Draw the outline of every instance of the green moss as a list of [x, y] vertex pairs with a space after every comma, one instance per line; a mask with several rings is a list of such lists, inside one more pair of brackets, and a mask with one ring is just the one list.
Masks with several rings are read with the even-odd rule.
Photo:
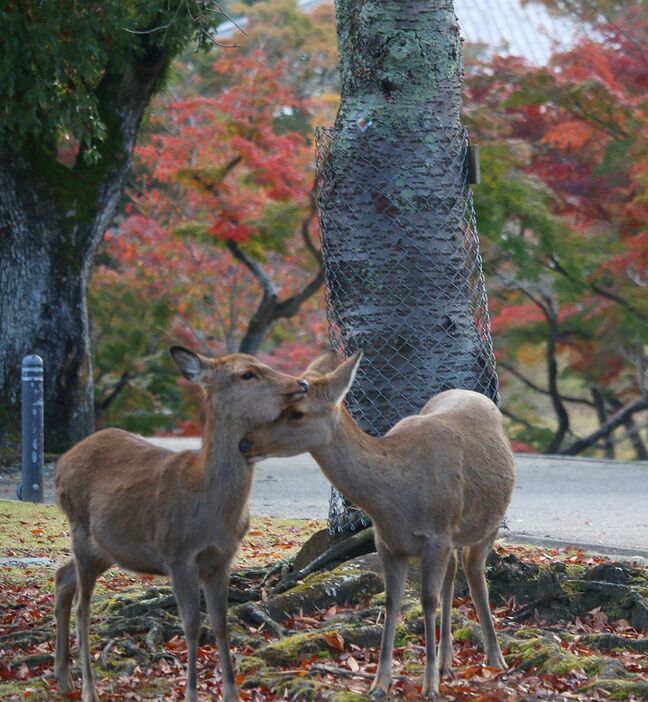
[[283, 699], [311, 701], [319, 698], [319, 695], [322, 685], [312, 680], [300, 677], [286, 679], [277, 679], [274, 683], [269, 686], [277, 697]]
[[377, 574], [369, 570], [365, 570], [350, 562], [341, 565], [329, 572], [320, 572], [309, 576], [301, 583], [282, 594], [274, 597], [263, 606], [270, 616], [276, 620], [300, 611], [309, 612], [326, 607], [336, 603], [355, 603], [384, 589], [382, 581]]
[[319, 632], [306, 632], [293, 635], [261, 647], [257, 650], [256, 655], [268, 664], [274, 666], [293, 665], [305, 659], [316, 658], [325, 658], [331, 655], [331, 650], [326, 643], [323, 634]]
[[564, 675], [576, 669], [582, 669], [590, 676], [603, 675], [607, 677], [616, 677], [626, 675], [623, 666], [616, 660], [602, 656], [578, 656], [564, 649], [546, 637], [537, 636], [521, 640], [511, 637], [507, 637], [507, 645], [512, 655], [521, 657], [520, 668], [527, 670], [536, 666], [542, 673], [558, 675]]
[[36, 679], [31, 679], [22, 683], [0, 683], [0, 699], [4, 702], [12, 702], [20, 700], [20, 702], [26, 699], [35, 702], [47, 701], [52, 699], [52, 690], [42, 680]]
[[606, 680], [597, 680], [581, 689], [584, 691], [593, 691], [599, 689], [605, 690], [610, 694], [608, 699], [615, 700], [638, 699], [648, 700], [648, 681], [634, 680], [604, 679]]
[[250, 656], [248, 655], [241, 659], [238, 665], [238, 669], [241, 674], [246, 675], [254, 673], [260, 673], [266, 669], [266, 665], [265, 661], [257, 656]]
[[348, 691], [343, 692], [337, 692], [332, 695], [327, 695], [327, 700], [330, 702], [366, 702], [367, 697], [361, 694]]
[[167, 678], [162, 677], [160, 678], [149, 678], [142, 680], [141, 684], [137, 687], [136, 692], [141, 698], [155, 700], [168, 699], [172, 691], [172, 682]]
[[404, 647], [409, 643], [418, 640], [418, 636], [412, 633], [410, 629], [406, 625], [403, 621], [397, 624], [395, 632], [394, 645], [397, 647]]
[[565, 573], [568, 579], [580, 579], [586, 570], [584, 566], [570, 563], [571, 564], [565, 564]]
[[648, 601], [648, 587], [638, 586], [640, 585], [635, 585], [634, 588], [642, 598], [643, 599]]
[[538, 652], [538, 657], [545, 658], [541, 666], [544, 672], [556, 675], [564, 675], [575, 669], [584, 668], [587, 658], [576, 656], [563, 650], [560, 650], [553, 646], [547, 646], [541, 648]]
[[622, 664], [617, 659], [600, 656], [588, 656], [580, 658], [581, 666], [585, 672], [592, 676], [597, 675], [601, 675], [606, 678], [612, 678], [625, 677], [625, 670]]
[[369, 598], [368, 605], [370, 607], [384, 607], [386, 603], [385, 595], [384, 591], [376, 594]]
[[469, 641], [471, 637], [472, 632], [471, 627], [463, 627], [458, 629], [453, 632], [454, 639], [459, 642]]
[[543, 632], [539, 629], [535, 628], [526, 628], [516, 631], [514, 634], [515, 637], [521, 639], [533, 639], [537, 638], [541, 636]]
[[419, 621], [423, 616], [422, 605], [417, 601], [405, 601], [401, 608], [403, 621], [406, 622]]
[[68, 557], [70, 552], [69, 526], [66, 518], [57, 506], [31, 503], [12, 500], [0, 500], [0, 555], [4, 557], [11, 555], [44, 556], [54, 560], [62, 560]]

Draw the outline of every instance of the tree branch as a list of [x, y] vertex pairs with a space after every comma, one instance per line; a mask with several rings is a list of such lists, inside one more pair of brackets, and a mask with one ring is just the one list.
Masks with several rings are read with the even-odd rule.
[[262, 288], [264, 299], [276, 300], [278, 294], [275, 285], [263, 270], [262, 267], [242, 250], [235, 241], [227, 240], [225, 245], [228, 249], [237, 260], [244, 264], [257, 280]]
[[[549, 391], [536, 384], [525, 376], [513, 366], [505, 361], [498, 361], [498, 365], [503, 368], [525, 385], [538, 393], [545, 395], [550, 395]], [[567, 402], [585, 405], [589, 407], [594, 407], [594, 402], [585, 398], [561, 395], [563, 402]]]
[[563, 402], [558, 387], [557, 343], [559, 336], [559, 330], [556, 312], [552, 301], [549, 297], [544, 296], [546, 307], [543, 307], [549, 327], [549, 336], [547, 341], [546, 350], [548, 385], [549, 392], [558, 422], [558, 426], [554, 435], [546, 450], [546, 453], [554, 453], [558, 451], [570, 427], [569, 415]]
[[310, 235], [310, 225], [317, 211], [317, 180], [315, 178], [309, 196], [309, 209], [307, 215], [302, 222], [301, 229], [301, 236], [307, 249], [311, 254], [317, 263], [322, 267], [322, 256], [321, 252], [315, 245]]
[[312, 220], [316, 213], [316, 201], [315, 194], [316, 184], [314, 184], [310, 194], [310, 205], [309, 210], [301, 225], [301, 235], [305, 245], [318, 264], [318, 270], [316, 275], [301, 291], [282, 301], [277, 300], [278, 294], [275, 286], [259, 265], [248, 256], [235, 242], [229, 241], [225, 243], [234, 257], [245, 265], [259, 282], [263, 290], [263, 297], [249, 323], [248, 328], [241, 342], [239, 349], [241, 353], [256, 353], [260, 346], [271, 325], [279, 319], [292, 317], [297, 314], [303, 303], [317, 292], [324, 282], [324, 271], [321, 253], [315, 246], [310, 236], [309, 228]]
[[[629, 415], [623, 422], [626, 429], [626, 438], [632, 443], [636, 456], [638, 460], [648, 460], [648, 450], [642, 438], [638, 427], [637, 427], [633, 417]], [[614, 411], [619, 411], [624, 406], [617, 398], [613, 397], [609, 399], [609, 403], [613, 410]]]
[[100, 401], [95, 404], [95, 417], [99, 417], [102, 413], [106, 412], [118, 396], [128, 385], [132, 377], [128, 371], [125, 371], [106, 396]]
[[549, 263], [544, 265], [550, 270], [556, 271], [581, 287], [587, 288], [592, 292], [611, 301], [616, 303], [644, 323], [648, 322], [647, 318], [629, 302], [624, 298], [617, 294], [589, 281], [578, 278], [564, 268], [554, 256], [552, 256]]
[[505, 408], [500, 408], [502, 414], [510, 419], [515, 423], [520, 425], [524, 427], [530, 431], [534, 430], [535, 428], [530, 422], [514, 414]]
[[[607, 408], [605, 404], [605, 400], [601, 391], [597, 386], [593, 385], [590, 389], [594, 401], [597, 417], [600, 425], [604, 425], [608, 418]], [[615, 458], [614, 442], [609, 434], [608, 436], [603, 439], [603, 447], [606, 458], [613, 459]]]
[[212, 176], [206, 177], [201, 171], [189, 168], [179, 170], [179, 175], [191, 181], [196, 185], [211, 195], [216, 197], [220, 194], [218, 186], [233, 169], [243, 160], [241, 155], [237, 155], [221, 168], [216, 179]]
[[648, 396], [642, 396], [622, 409], [611, 417], [595, 431], [583, 438], [578, 440], [559, 452], [562, 455], [576, 455], [594, 444], [600, 439], [607, 436], [619, 426], [625, 423], [628, 419], [638, 412], [648, 409]]

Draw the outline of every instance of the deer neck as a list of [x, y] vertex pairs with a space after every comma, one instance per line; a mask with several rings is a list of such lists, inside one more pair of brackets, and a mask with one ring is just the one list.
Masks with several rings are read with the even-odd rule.
[[234, 519], [238, 520], [246, 507], [253, 480], [254, 467], [245, 461], [239, 450], [238, 445], [247, 428], [241, 420], [215, 411], [208, 405], [205, 411], [205, 425], [202, 438], [202, 447], [198, 457], [208, 497], [211, 502], [218, 503], [211, 505], [214, 509], [218, 509], [220, 514], [231, 514]]
[[345, 409], [341, 408], [331, 441], [324, 445], [314, 448], [311, 453], [333, 485], [350, 501], [369, 512], [373, 502], [373, 496], [378, 493], [373, 489], [388, 480], [386, 455], [381, 443], [382, 439], [372, 437], [364, 432]]

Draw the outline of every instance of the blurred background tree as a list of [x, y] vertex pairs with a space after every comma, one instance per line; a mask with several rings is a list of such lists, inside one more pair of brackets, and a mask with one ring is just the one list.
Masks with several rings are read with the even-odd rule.
[[[165, 90], [153, 103], [143, 128], [130, 186], [118, 217], [102, 246], [90, 288], [95, 364], [95, 406], [99, 425], [116, 424], [139, 431], [198, 432], [197, 420], [192, 418], [194, 396], [189, 386], [151, 384], [175, 372], [167, 360], [169, 343], [183, 342], [207, 353], [250, 351], [286, 370], [300, 369], [326, 344], [326, 323], [321, 288], [321, 270], [314, 216], [313, 124], [331, 121], [338, 103], [334, 11], [326, 4], [305, 15], [292, 0], [246, 6], [245, 37], [237, 28], [221, 43], [242, 45], [206, 54], [188, 50], [176, 60]], [[121, 316], [116, 318], [106, 300], [116, 291], [154, 301], [167, 316], [155, 318], [139, 307], [120, 304]], [[238, 8], [230, 3], [225, 9], [235, 17]]]
[[[148, 30], [166, 25], [162, 6], [152, 0], [138, 4], [109, 2], [96, 7], [67, 4], [9, 3], [2, 12], [5, 41], [0, 52], [0, 84], [7, 99], [0, 124], [1, 271], [0, 434], [5, 436], [16, 400], [20, 355], [39, 349], [61, 366], [50, 370], [49, 427], [86, 431], [95, 410], [100, 422], [143, 431], [196, 431], [188, 406], [188, 389], [178, 382], [166, 358], [168, 344], [180, 341], [212, 353], [239, 349], [258, 311], [300, 294], [317, 277], [319, 267], [311, 205], [313, 177], [313, 126], [332, 124], [339, 96], [333, 3], [322, 3], [304, 13], [294, 0], [223, 5], [229, 16], [246, 18], [218, 42], [241, 46], [197, 53], [196, 28], [183, 15], [165, 31], [136, 34], [121, 29]], [[544, 6], [578, 38], [535, 61], [516, 54], [516, 45], [469, 43], [483, 3], [470, 3], [472, 25], [464, 22], [466, 69], [463, 122], [482, 151], [482, 183], [474, 189], [504, 408], [517, 449], [645, 458], [646, 427], [647, 203], [647, 30], [644, 3], [615, 0], [541, 0], [525, 3], [525, 10]], [[280, 367], [294, 371], [327, 342], [322, 290], [301, 303], [297, 316], [274, 319], [256, 337], [254, 349]], [[89, 294], [95, 384], [94, 408], [88, 400], [84, 280], [93, 271]], [[138, 120], [164, 75], [164, 88], [150, 105], [142, 126], [135, 166], [122, 199]], [[278, 293], [272, 305], [265, 305], [261, 271]], [[263, 122], [265, 131], [245, 137], [246, 123]], [[94, 268], [86, 261], [105, 231]], [[128, 114], [128, 128], [113, 117]]]
[[200, 36], [220, 14], [215, 5], [194, 0], [125, 2], [118, 0], [85, 3], [24, 1], [4, 3], [0, 13], [3, 39], [0, 51], [0, 92], [4, 99], [0, 127], [0, 260], [0, 443], [14, 437], [19, 423], [20, 366], [23, 355], [36, 352], [44, 359], [46, 447], [60, 450], [93, 429], [93, 405], [89, 332], [86, 305], [86, 285], [97, 245], [110, 224], [122, 194], [140, 120], [152, 94], [159, 87], [171, 60], [190, 39]]
[[647, 200], [648, 152], [646, 147], [648, 64], [647, 56], [648, 22], [640, 3], [600, 3], [597, 12], [593, 2], [551, 3], [591, 20], [589, 35], [569, 50], [554, 52], [547, 66], [535, 67], [513, 56], [474, 63], [467, 83], [466, 110], [471, 132], [483, 145], [483, 184], [475, 190], [480, 231], [490, 244], [486, 249], [486, 265], [489, 272], [494, 332], [503, 384], [504, 408], [511, 420], [513, 436], [537, 450], [572, 454], [597, 446], [607, 457], [615, 457], [615, 440], [624, 440], [623, 454], [645, 460], [646, 371], [648, 252]]

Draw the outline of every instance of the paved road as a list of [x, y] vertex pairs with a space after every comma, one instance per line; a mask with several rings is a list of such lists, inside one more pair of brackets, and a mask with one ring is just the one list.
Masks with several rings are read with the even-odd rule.
[[[574, 543], [607, 553], [648, 558], [648, 464], [572, 458], [522, 455], [516, 455], [517, 481], [507, 518], [510, 531], [508, 538], [513, 541], [562, 545], [566, 543]], [[289, 459], [269, 459], [258, 464], [251, 502], [253, 514], [313, 518], [327, 518], [330, 485], [308, 453]], [[198, 439], [162, 439], [153, 440], [170, 448], [198, 446]]]
[[[511, 541], [555, 545], [574, 544], [605, 553], [648, 559], [648, 464], [557, 457], [517, 455], [517, 482], [507, 519], [510, 532], [502, 531]], [[251, 502], [252, 513], [259, 515], [305, 518], [327, 518], [330, 485], [310, 456], [305, 454], [290, 459], [269, 459], [258, 464]], [[199, 439], [155, 438], [152, 442], [174, 449], [199, 447]], [[0, 498], [15, 498], [15, 488], [5, 480], [0, 485]], [[48, 502], [53, 499], [51, 489], [47, 491]]]

